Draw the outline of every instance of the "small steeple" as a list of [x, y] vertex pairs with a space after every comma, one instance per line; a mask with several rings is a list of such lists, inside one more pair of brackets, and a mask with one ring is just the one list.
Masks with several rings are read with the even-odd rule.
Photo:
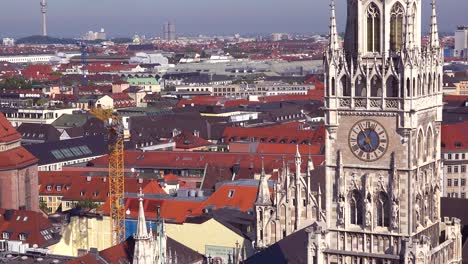
[[257, 205], [270, 205], [272, 204], [271, 200], [269, 187], [268, 184], [268, 179], [265, 172], [264, 165], [264, 157], [262, 157], [262, 169], [259, 184], [256, 202], [254, 203]]
[[440, 48], [439, 40], [438, 27], [437, 21], [436, 6], [435, 0], [432, 0], [431, 6], [432, 6], [431, 24], [430, 33], [430, 47], [433, 48]]
[[313, 161], [311, 155], [310, 145], [309, 143], [308, 156], [308, 161], [307, 168], [307, 172], [310, 173], [310, 171], [314, 170], [314, 166]]
[[330, 6], [331, 10], [330, 23], [330, 40], [329, 47], [330, 51], [335, 51], [339, 49], [339, 45], [338, 38], [336, 22], [335, 9], [335, 1], [333, 0], [331, 0]]
[[148, 237], [148, 233], [146, 225], [145, 214], [143, 204], [143, 199], [144, 193], [143, 195], [142, 190], [141, 187], [138, 195], [139, 199], [139, 212], [138, 217], [137, 228], [136, 233], [134, 238], [137, 239], [147, 239]]
[[[405, 48], [407, 49], [411, 49], [413, 46], [413, 38], [412, 34], [414, 34], [414, 32], [412, 32], [412, 26], [411, 24], [413, 20], [411, 16], [412, 16], [411, 12], [407, 11], [406, 17], [405, 28]], [[406, 10], [411, 10], [410, 7], [410, 0], [406, 0]]]

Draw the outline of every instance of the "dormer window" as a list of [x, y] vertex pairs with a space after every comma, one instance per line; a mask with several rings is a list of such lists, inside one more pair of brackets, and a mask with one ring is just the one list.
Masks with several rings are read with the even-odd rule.
[[80, 194], [80, 196], [84, 196], [84, 191], [81, 191]]
[[21, 241], [25, 241], [27, 237], [26, 234], [22, 233], [20, 233], [19, 236], [19, 240]]
[[10, 233], [8, 232], [3, 232], [2, 236], [4, 240], [5, 239], [9, 239], [10, 237]]
[[60, 185], [56, 186], [56, 190], [59, 191], [63, 190], [62, 189], [62, 187], [63, 186]]
[[228, 197], [231, 198], [234, 196], [235, 190], [229, 190]]
[[46, 189], [47, 187], [47, 191], [51, 191], [52, 190], [52, 186], [51, 185], [47, 185]]

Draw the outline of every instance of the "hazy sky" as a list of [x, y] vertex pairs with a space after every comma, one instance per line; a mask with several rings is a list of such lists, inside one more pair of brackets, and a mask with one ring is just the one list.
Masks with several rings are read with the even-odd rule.
[[[47, 0], [49, 5], [48, 12], [48, 30], [50, 36], [78, 36], [89, 30], [98, 30], [103, 26], [110, 36], [129, 36], [136, 32], [150, 36], [161, 35], [163, 22], [167, 20], [173, 20], [177, 27], [177, 32], [191, 34], [199, 33], [212, 34], [287, 32], [311, 33], [316, 32], [320, 33], [328, 31], [329, 0], [167, 0], [163, 1], [159, 0]], [[0, 36], [26, 36], [41, 33], [40, 0], [0, 0]], [[468, 0], [438, 0], [438, 7], [440, 31], [452, 32], [456, 25], [468, 24]], [[344, 31], [345, 16], [346, 12], [345, 7], [346, 0], [336, 0], [339, 31]], [[425, 25], [422, 31], [428, 31], [429, 4], [431, 0], [423, 0], [423, 16]]]

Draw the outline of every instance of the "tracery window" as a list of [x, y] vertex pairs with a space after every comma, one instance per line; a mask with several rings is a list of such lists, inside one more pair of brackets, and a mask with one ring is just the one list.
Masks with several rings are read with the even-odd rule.
[[403, 25], [404, 9], [402, 5], [398, 2], [393, 5], [391, 12], [390, 33], [390, 45], [391, 51], [398, 51], [401, 49], [403, 41]]
[[350, 223], [353, 224], [358, 225], [362, 225], [362, 203], [361, 196], [358, 191], [354, 191], [351, 193], [350, 202]]
[[386, 227], [388, 227], [390, 223], [390, 206], [388, 197], [385, 193], [381, 192], [380, 192], [377, 201], [376, 199], [377, 219], [377, 226]]
[[381, 20], [381, 15], [379, 9], [375, 3], [371, 3], [368, 8], [367, 11], [367, 51], [370, 52], [380, 52], [381, 32], [380, 26]]

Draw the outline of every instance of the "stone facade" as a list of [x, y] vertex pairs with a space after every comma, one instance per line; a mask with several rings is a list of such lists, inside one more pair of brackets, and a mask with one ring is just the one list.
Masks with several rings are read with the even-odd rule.
[[330, 44], [325, 56], [325, 77], [326, 85], [325, 108], [325, 120], [327, 129], [326, 156], [326, 221], [314, 223], [309, 229], [309, 240], [308, 251], [309, 263], [461, 263], [461, 237], [460, 222], [456, 219], [440, 220], [440, 201], [442, 173], [440, 138], [442, 115], [442, 85], [441, 81], [443, 58], [438, 39], [435, 3], [432, 3], [431, 32], [430, 40], [426, 47], [421, 47], [421, 0], [348, 1], [347, 37], [343, 49], [339, 44], [337, 38], [334, 4], [332, 0]]
[[278, 180], [274, 184], [273, 200], [271, 197], [267, 177], [263, 168], [261, 174], [258, 193], [255, 208], [257, 223], [257, 231], [256, 248], [261, 249], [270, 246], [285, 237], [293, 233], [310, 225], [315, 221], [321, 221], [325, 220], [325, 215], [322, 209], [322, 195], [320, 191], [320, 186], [318, 193], [313, 193], [311, 189], [311, 172], [315, 169], [310, 155], [307, 162], [307, 168], [305, 173], [301, 173], [302, 159], [297, 148], [294, 164], [295, 171], [291, 172], [289, 166], [284, 163], [283, 168], [279, 174]]

